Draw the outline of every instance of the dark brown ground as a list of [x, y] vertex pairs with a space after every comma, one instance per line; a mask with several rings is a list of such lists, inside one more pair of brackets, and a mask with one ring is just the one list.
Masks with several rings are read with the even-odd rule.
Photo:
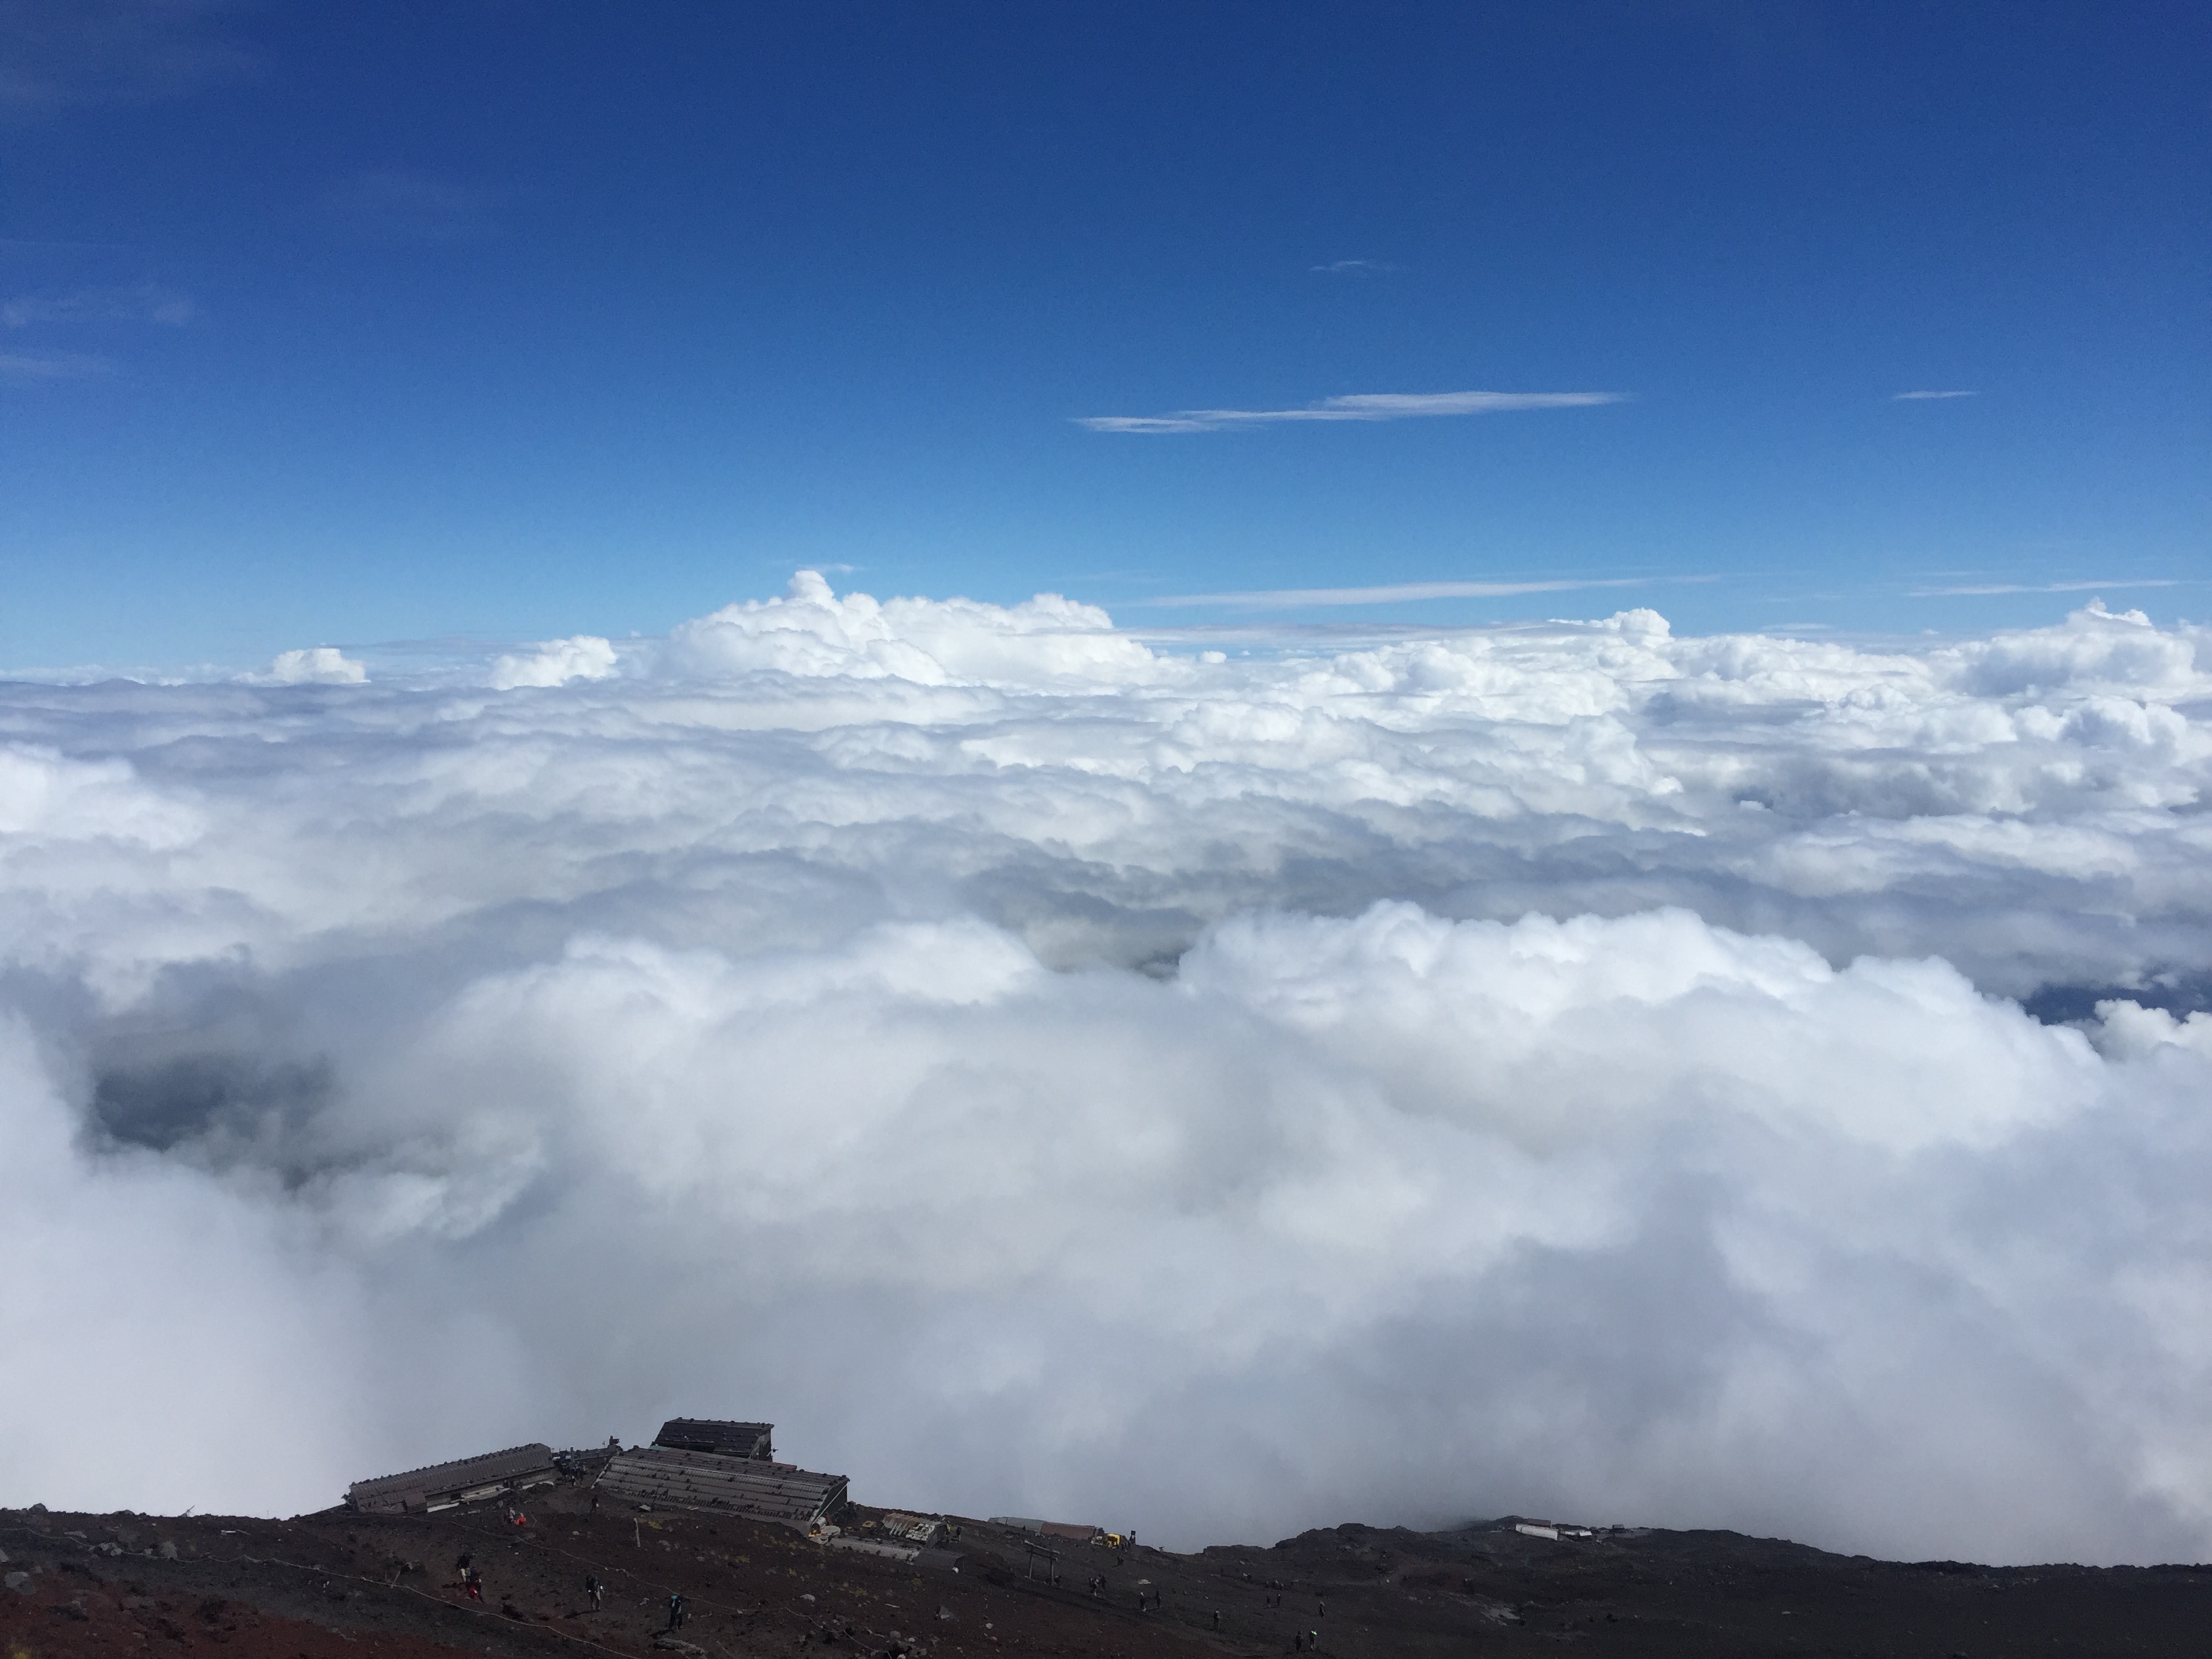
[[[507, 1659], [750, 1659], [766, 1655], [1046, 1655], [1097, 1659], [1287, 1653], [1297, 1630], [1319, 1631], [1319, 1653], [1350, 1659], [1559, 1653], [1647, 1656], [2212, 1656], [2212, 1567], [1990, 1569], [1950, 1564], [1891, 1565], [1724, 1533], [1652, 1531], [1555, 1542], [1516, 1534], [1506, 1522], [1427, 1534], [1346, 1525], [1263, 1547], [1220, 1547], [1192, 1555], [1061, 1545], [1060, 1587], [1025, 1577], [1021, 1534], [964, 1522], [960, 1572], [929, 1571], [824, 1548], [781, 1528], [699, 1516], [590, 1511], [586, 1492], [567, 1487], [527, 1494], [530, 1525], [509, 1528], [499, 1503], [430, 1517], [363, 1518], [339, 1510], [286, 1521], [0, 1512], [1, 1573], [29, 1572], [27, 1591], [0, 1591], [0, 1659], [452, 1659], [456, 1649]], [[680, 1589], [692, 1609], [678, 1649], [655, 1650], [669, 1593]], [[484, 1604], [465, 1602], [453, 1564], [467, 1550], [484, 1577]], [[590, 1613], [580, 1587], [588, 1571], [607, 1588], [605, 1610]], [[1160, 1593], [1158, 1609], [1139, 1613], [1139, 1591]]]

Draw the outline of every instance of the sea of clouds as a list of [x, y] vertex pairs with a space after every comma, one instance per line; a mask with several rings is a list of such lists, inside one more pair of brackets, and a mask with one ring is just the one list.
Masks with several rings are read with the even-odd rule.
[[1138, 639], [1088, 605], [842, 598], [809, 572], [782, 599], [732, 605], [650, 641], [552, 641], [457, 672], [392, 676], [320, 647], [228, 684], [0, 684], [0, 1503], [285, 1511], [324, 1506], [352, 1479], [524, 1440], [642, 1439], [670, 1413], [771, 1418], [783, 1455], [851, 1475], [863, 1500], [1129, 1524], [1162, 1543], [1261, 1540], [1346, 1519], [1431, 1525], [1505, 1511], [1753, 1530], [1889, 1556], [2195, 1559], [2212, 1536], [2212, 631], [2089, 608], [2050, 627], [1904, 652], [1754, 636], [1677, 639], [1654, 612], [1233, 655]]

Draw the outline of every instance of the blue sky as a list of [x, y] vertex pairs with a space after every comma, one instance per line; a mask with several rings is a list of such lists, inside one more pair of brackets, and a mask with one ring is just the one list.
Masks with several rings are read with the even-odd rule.
[[[2189, 5], [538, 6], [9, 4], [0, 22], [0, 664], [256, 662], [296, 645], [654, 631], [819, 564], [844, 586], [1008, 600], [1056, 588], [1146, 626], [1359, 620], [1451, 623], [1653, 605], [1684, 628], [1955, 633], [2052, 618], [2094, 592], [2161, 618], [2207, 613], [2207, 12]], [[1618, 394], [1618, 401], [1358, 419], [1188, 422], [1204, 430], [1097, 430], [1085, 418], [1315, 410], [1334, 399], [1472, 392]], [[1177, 597], [1401, 586], [1431, 590], [1389, 603], [1174, 603]], [[1437, 586], [1585, 582], [1601, 589], [1440, 597]]]

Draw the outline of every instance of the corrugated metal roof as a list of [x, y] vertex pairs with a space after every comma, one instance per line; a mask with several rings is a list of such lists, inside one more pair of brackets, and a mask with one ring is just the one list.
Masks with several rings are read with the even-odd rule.
[[921, 1516], [898, 1510], [887, 1510], [880, 1516], [880, 1524], [886, 1534], [916, 1547], [930, 1547], [939, 1542], [944, 1526], [941, 1517]]
[[481, 1489], [509, 1490], [519, 1485], [555, 1479], [557, 1474], [550, 1447], [534, 1443], [495, 1452], [356, 1482], [348, 1490], [347, 1501], [357, 1508], [374, 1512], [397, 1513], [456, 1499], [459, 1494]]
[[596, 1483], [599, 1490], [617, 1498], [659, 1506], [741, 1515], [779, 1522], [804, 1530], [844, 1503], [848, 1486], [846, 1476], [817, 1474], [763, 1460], [656, 1446], [624, 1450], [612, 1459]]
[[665, 1422], [653, 1443], [664, 1448], [706, 1452], [731, 1456], [772, 1461], [772, 1424], [725, 1420], [677, 1419]]

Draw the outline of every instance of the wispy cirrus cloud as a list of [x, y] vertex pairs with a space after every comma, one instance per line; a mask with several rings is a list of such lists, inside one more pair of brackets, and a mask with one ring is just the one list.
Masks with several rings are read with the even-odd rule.
[[1310, 266], [1310, 270], [1318, 273], [1351, 275], [1385, 274], [1397, 271], [1402, 268], [1390, 262], [1365, 258], [1346, 258]]
[[251, 77], [262, 69], [256, 49], [222, 31], [228, 15], [238, 9], [223, 0], [179, 0], [152, 5], [139, 0], [9, 0], [0, 6], [0, 116], [41, 117], [73, 106], [136, 104], [176, 97]]
[[1200, 432], [1267, 424], [1310, 422], [1375, 422], [1537, 409], [1589, 406], [1625, 402], [1631, 394], [1608, 392], [1516, 392], [1467, 391], [1429, 393], [1374, 393], [1342, 395], [1293, 409], [1262, 410], [1206, 409], [1176, 410], [1164, 416], [1074, 417], [1075, 423], [1101, 432], [1158, 434]]
[[1924, 587], [1911, 590], [1911, 597], [1974, 597], [2029, 593], [2057, 593], [2140, 588], [2160, 588], [2183, 585], [2182, 578], [2131, 578], [2113, 580], [2071, 580], [2039, 584], [2001, 583]]
[[1157, 597], [1136, 602], [1141, 605], [1158, 608], [1175, 606], [1237, 606], [1277, 609], [1381, 605], [1437, 599], [1511, 597], [1534, 593], [1652, 586], [1656, 582], [1707, 582], [1716, 579], [1709, 576], [1662, 578], [1561, 579], [1511, 582], [1482, 581], [1440, 581], [1341, 587], [1257, 590]]
[[1912, 390], [1893, 394], [1892, 401], [1904, 401], [1942, 400], [1970, 398], [1981, 395], [1977, 390]]
[[0, 352], [0, 380], [23, 382], [88, 379], [112, 373], [115, 366], [110, 359], [94, 354], [64, 352]]
[[329, 188], [321, 203], [330, 230], [342, 240], [385, 246], [457, 244], [481, 240], [496, 232], [489, 193], [473, 184], [406, 169], [381, 167], [363, 169]]
[[18, 328], [36, 325], [117, 321], [147, 322], [178, 327], [191, 320], [197, 310], [191, 299], [150, 283], [20, 295], [0, 302], [0, 327]]

